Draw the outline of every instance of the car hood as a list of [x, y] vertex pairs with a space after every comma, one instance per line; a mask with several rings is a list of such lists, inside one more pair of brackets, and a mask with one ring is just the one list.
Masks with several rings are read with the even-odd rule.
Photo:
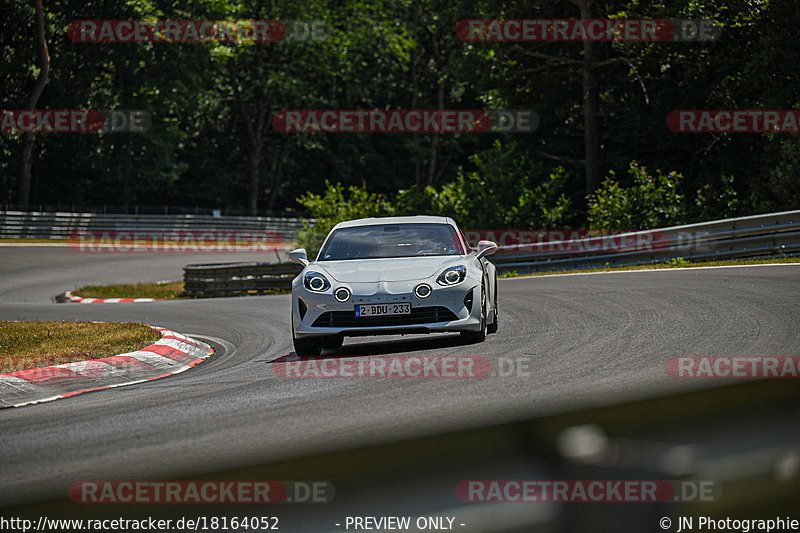
[[345, 283], [416, 280], [429, 278], [447, 266], [459, 264], [466, 264], [463, 256], [431, 256], [427, 257], [392, 258], [378, 259], [368, 259], [316, 262], [309, 265], [308, 270], [324, 270], [336, 281]]

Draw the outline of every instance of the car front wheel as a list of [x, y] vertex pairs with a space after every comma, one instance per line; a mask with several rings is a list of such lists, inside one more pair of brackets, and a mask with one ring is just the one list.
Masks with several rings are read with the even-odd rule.
[[314, 357], [320, 355], [323, 347], [322, 342], [318, 337], [312, 337], [301, 339], [294, 336], [294, 321], [292, 316], [292, 329], [293, 333], [292, 338], [295, 352], [298, 357]]
[[321, 355], [322, 345], [320, 340], [313, 337], [300, 339], [293, 337], [293, 343], [295, 352], [298, 357], [312, 357]]
[[332, 349], [336, 350], [342, 347], [344, 339], [342, 335], [334, 335], [330, 336], [326, 336], [321, 338], [321, 345], [323, 349]]

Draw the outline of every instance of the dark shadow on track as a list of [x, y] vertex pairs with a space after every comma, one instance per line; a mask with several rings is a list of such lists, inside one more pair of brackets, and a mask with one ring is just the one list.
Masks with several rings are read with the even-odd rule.
[[[461, 339], [460, 335], [444, 334], [429, 338], [398, 339], [361, 343], [343, 346], [337, 350], [323, 350], [322, 355], [318, 357], [304, 358], [305, 359], [333, 359], [374, 355], [383, 355], [453, 347], [457, 346], [470, 345]], [[294, 351], [270, 361], [269, 363], [283, 363], [300, 360]]]

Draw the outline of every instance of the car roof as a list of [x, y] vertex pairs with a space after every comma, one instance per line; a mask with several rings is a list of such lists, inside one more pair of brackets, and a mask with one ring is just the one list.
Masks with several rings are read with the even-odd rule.
[[454, 220], [448, 217], [425, 215], [418, 215], [416, 216], [377, 217], [356, 219], [339, 223], [333, 229], [371, 225], [386, 224], [428, 223], [447, 224], [458, 227]]

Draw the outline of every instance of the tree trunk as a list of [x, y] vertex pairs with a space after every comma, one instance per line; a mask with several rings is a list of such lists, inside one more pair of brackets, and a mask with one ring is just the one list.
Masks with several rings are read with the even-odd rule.
[[[411, 109], [416, 110], [418, 102], [419, 83], [418, 66], [419, 55], [415, 46], [411, 51], [410, 60], [410, 68], [412, 83], [412, 88]], [[416, 186], [420, 186], [422, 178], [422, 164], [421, 155], [417, 149], [416, 138], [409, 142], [413, 148], [412, 154], [414, 159], [414, 182]], [[413, 27], [419, 28], [419, 7], [415, 5], [414, 10]]]
[[[431, 186], [434, 184], [437, 167], [438, 147], [440, 139], [441, 133], [434, 132], [431, 145], [431, 156], [428, 176], [427, 181], [427, 185]], [[445, 82], [443, 78], [438, 84], [437, 99], [437, 107], [438, 111], [442, 111], [444, 107], [444, 102]]]
[[[43, 0], [35, 0], [38, 47], [41, 71], [29, 100], [28, 109], [34, 111], [47, 81], [50, 65], [50, 58], [45, 37]], [[18, 189], [17, 203], [23, 208], [28, 206], [30, 193], [32, 162], [32, 155], [34, 140], [32, 132], [26, 132], [23, 137], [23, 151], [22, 164]]]
[[[586, 190], [587, 195], [595, 191], [599, 184], [601, 168], [599, 121], [599, 84], [595, 64], [598, 58], [597, 43], [586, 39], [583, 43], [584, 52], [583, 81], [584, 138]], [[592, 18], [591, 0], [578, 0], [581, 18], [586, 19]]]
[[[416, 50], [412, 50], [411, 55], [411, 66], [410, 66], [412, 78], [412, 90], [411, 109], [417, 109], [417, 95], [419, 90], [419, 86], [417, 70], [417, 55]], [[410, 143], [415, 149], [413, 153], [414, 159], [414, 167], [415, 185], [419, 186], [421, 183], [421, 178], [422, 174], [420, 153], [416, 153], [416, 144], [415, 140]]]
[[270, 186], [269, 195], [267, 201], [267, 209], [270, 213], [275, 210], [275, 205], [280, 189], [280, 185], [283, 178], [283, 167], [286, 162], [290, 149], [292, 140], [292, 136], [287, 135], [282, 147], [278, 156], [273, 158], [270, 165]]
[[249, 214], [253, 216], [257, 215], [258, 201], [260, 194], [260, 169], [264, 138], [264, 131], [267, 124], [267, 95], [256, 97], [254, 119], [249, 118], [254, 114], [249, 112], [235, 78], [232, 73], [234, 93], [248, 135], [249, 145], [249, 169], [247, 206]]
[[260, 184], [260, 171], [261, 149], [260, 140], [256, 145], [252, 146], [249, 152], [249, 176], [248, 199], [248, 210], [250, 215], [256, 216], [258, 211], [258, 203]]

